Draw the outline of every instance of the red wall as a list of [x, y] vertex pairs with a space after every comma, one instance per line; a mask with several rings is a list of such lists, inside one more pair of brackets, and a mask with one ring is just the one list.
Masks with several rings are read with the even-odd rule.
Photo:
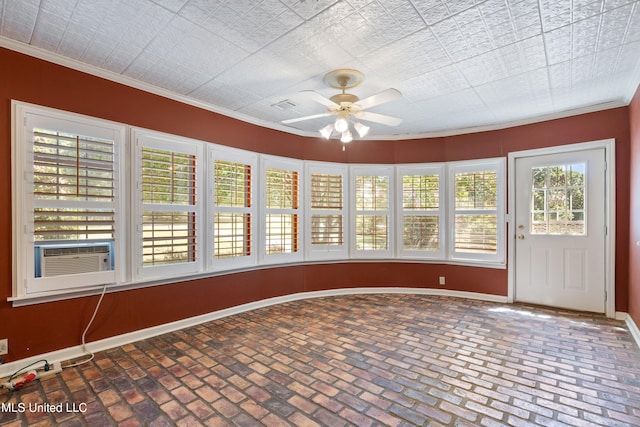
[[[338, 143], [312, 138], [305, 138], [244, 123], [207, 111], [4, 49], [0, 50], [0, 202], [8, 208], [0, 211], [0, 236], [11, 236], [11, 174], [10, 103], [12, 99], [60, 109], [262, 153], [305, 159], [351, 163], [400, 163], [442, 161], [501, 156], [513, 151], [611, 138], [616, 138], [618, 195], [629, 194], [629, 108], [622, 108], [502, 130], [459, 136], [401, 141], [354, 141], [344, 153]], [[502, 295], [507, 295], [507, 270], [432, 264], [389, 262], [368, 263], [346, 262], [269, 268], [142, 289], [106, 294], [100, 311], [86, 339], [91, 341], [267, 298], [300, 292], [340, 288], [393, 286], [414, 287], [437, 287], [437, 276], [447, 276], [447, 289]], [[6, 300], [11, 294], [11, 240], [7, 237], [0, 244], [0, 338], [9, 338], [10, 348], [9, 361], [80, 344], [81, 334], [94, 309], [98, 296], [14, 308]], [[616, 309], [627, 311], [629, 261], [629, 198], [619, 196], [617, 206]]]
[[629, 283], [628, 312], [636, 324], [640, 326], [640, 87], [639, 87], [630, 105], [630, 132], [631, 136], [630, 171], [630, 206], [629, 215], [630, 219], [629, 266]]

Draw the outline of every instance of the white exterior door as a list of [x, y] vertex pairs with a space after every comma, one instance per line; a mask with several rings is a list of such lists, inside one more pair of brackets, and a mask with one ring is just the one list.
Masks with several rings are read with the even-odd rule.
[[605, 148], [519, 158], [515, 160], [515, 301], [601, 313], [605, 312], [606, 292], [605, 268], [606, 262], [605, 251], [606, 231]]

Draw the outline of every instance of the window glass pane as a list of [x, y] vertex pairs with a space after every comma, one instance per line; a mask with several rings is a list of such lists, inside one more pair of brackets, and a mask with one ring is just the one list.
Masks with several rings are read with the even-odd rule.
[[196, 256], [195, 213], [191, 212], [160, 212], [146, 211], [143, 215], [143, 265], [148, 266], [189, 262], [195, 261]]
[[268, 214], [266, 217], [266, 254], [276, 254], [293, 253], [298, 251], [298, 215], [294, 214]]
[[52, 131], [44, 129], [33, 129], [33, 166], [34, 198], [42, 200], [55, 200], [112, 202], [114, 198], [114, 141]]
[[311, 220], [311, 240], [312, 245], [343, 245], [343, 215], [312, 215]]
[[356, 215], [356, 250], [384, 250], [388, 249], [388, 215]]
[[385, 176], [356, 176], [356, 210], [389, 210], [389, 177]]
[[142, 152], [142, 195], [144, 203], [172, 204], [177, 205], [195, 205], [196, 201], [196, 156], [187, 154], [162, 150], [153, 148], [143, 147]]
[[403, 249], [408, 250], [427, 250], [434, 251], [439, 249], [439, 217], [434, 215], [405, 215], [403, 218]]
[[483, 171], [460, 173], [455, 173], [455, 209], [484, 209], [495, 210], [497, 206], [497, 172], [494, 170]]
[[572, 164], [543, 166], [532, 168], [532, 183], [530, 233], [535, 234], [562, 234], [583, 235], [585, 231], [585, 181], [586, 165], [582, 163]]
[[214, 184], [215, 188], [214, 195], [214, 206], [237, 207], [251, 207], [251, 166], [239, 163], [216, 160], [214, 163]]
[[267, 168], [266, 173], [266, 208], [293, 209], [298, 209], [298, 172], [287, 170], [271, 168]]
[[418, 210], [439, 209], [439, 176], [436, 174], [429, 175], [413, 175], [403, 176], [403, 209], [408, 210], [414, 209]]
[[495, 254], [497, 251], [497, 231], [496, 227], [497, 219], [495, 214], [484, 214], [480, 215], [470, 214], [457, 214], [455, 217], [455, 238], [454, 247], [456, 251]]
[[216, 259], [225, 258], [247, 256], [251, 255], [251, 229], [250, 214], [236, 213], [216, 213], [214, 223], [214, 255]]

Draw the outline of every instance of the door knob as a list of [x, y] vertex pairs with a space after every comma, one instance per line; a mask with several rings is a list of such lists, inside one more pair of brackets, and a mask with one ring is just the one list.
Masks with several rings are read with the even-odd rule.
[[517, 238], [520, 240], [523, 240], [525, 238], [523, 234], [518, 234]]

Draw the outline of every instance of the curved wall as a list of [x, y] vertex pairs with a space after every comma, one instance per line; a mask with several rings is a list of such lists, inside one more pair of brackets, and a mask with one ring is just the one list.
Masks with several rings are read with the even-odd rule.
[[[253, 125], [5, 49], [0, 49], [0, 162], [0, 203], [7, 208], [0, 211], [0, 235], [11, 236], [11, 147], [10, 104], [12, 99], [69, 111], [169, 133], [263, 153], [302, 159], [348, 163], [401, 163], [446, 161], [503, 156], [512, 151], [612, 138], [616, 140], [618, 194], [629, 194], [629, 109], [625, 107], [502, 130], [449, 137], [394, 141], [354, 141], [344, 153], [338, 143], [317, 138], [305, 138]], [[437, 264], [394, 262], [346, 262], [275, 267], [107, 294], [86, 341], [93, 341], [262, 299], [301, 292], [354, 287], [387, 287], [391, 286], [447, 289], [498, 295], [507, 295], [507, 270]], [[4, 237], [0, 244], [0, 338], [9, 338], [11, 351], [6, 360], [11, 361], [80, 344], [81, 334], [92, 314], [98, 297], [94, 296], [14, 308], [6, 300], [11, 294], [11, 239]], [[616, 310], [627, 310], [629, 210], [629, 198], [618, 196], [617, 208]], [[443, 274], [448, 278], [446, 287], [438, 286], [437, 278]]]

